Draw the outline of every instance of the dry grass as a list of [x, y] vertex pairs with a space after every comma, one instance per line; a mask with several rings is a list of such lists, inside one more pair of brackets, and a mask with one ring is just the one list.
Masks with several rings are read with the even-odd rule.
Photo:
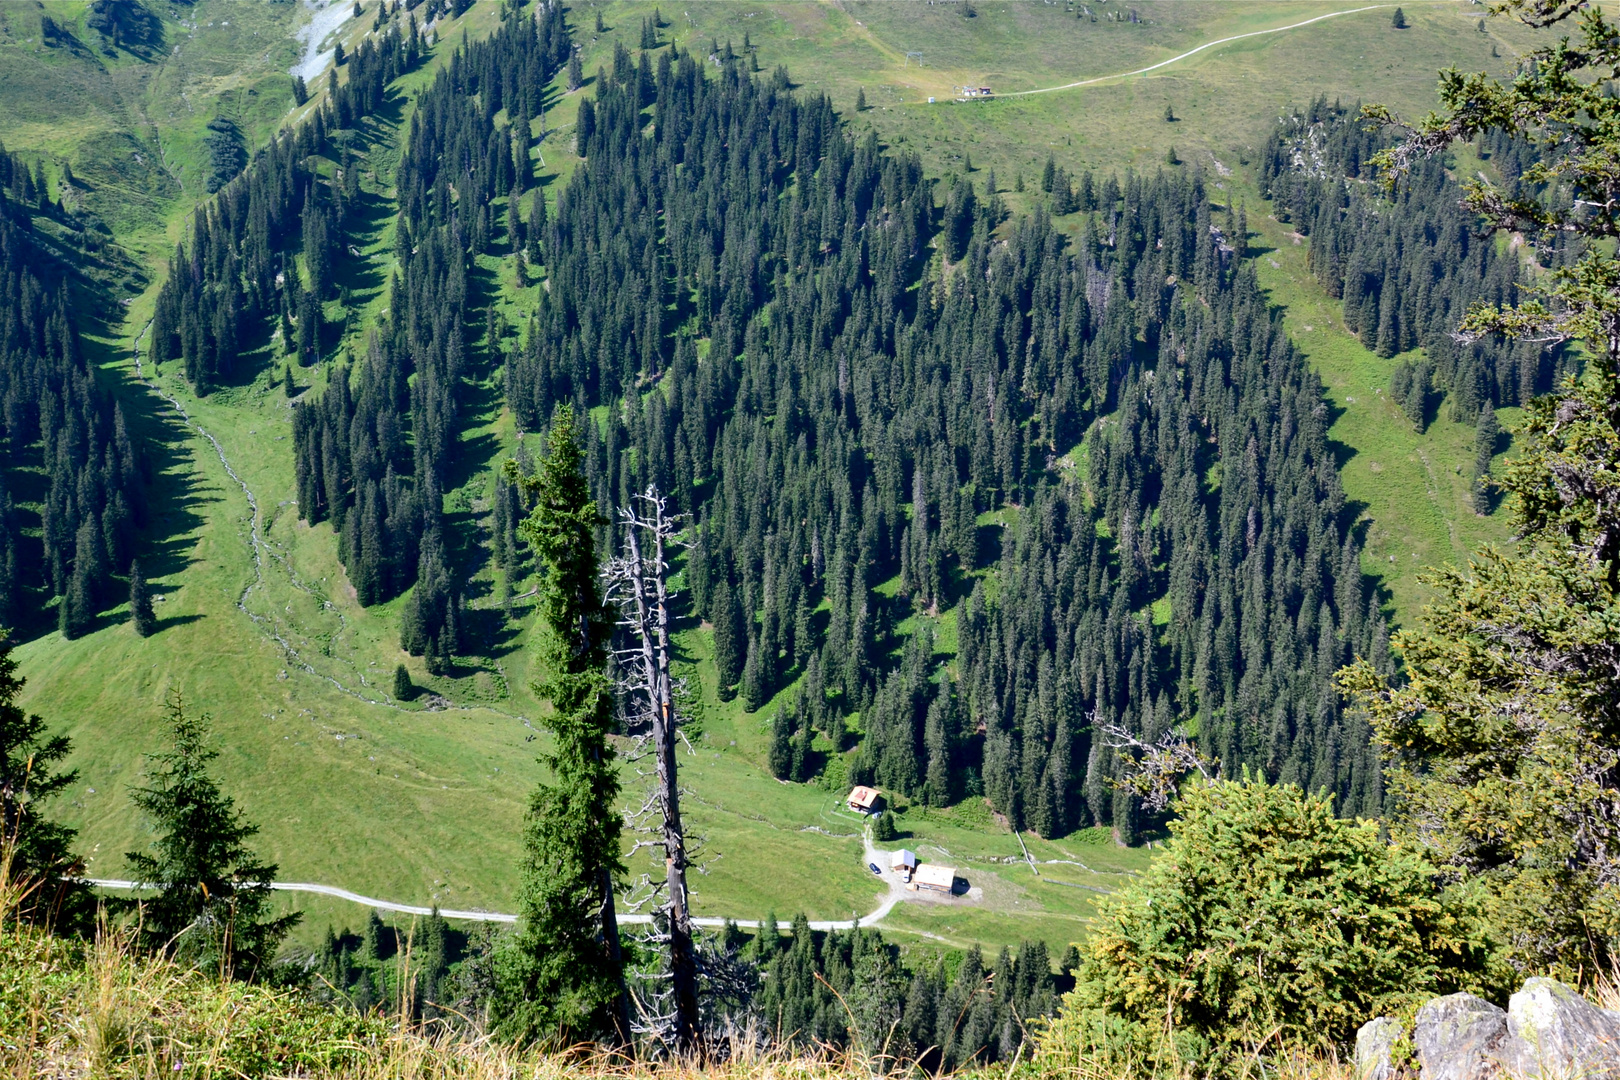
[[[132, 951], [127, 935], [107, 928], [90, 944], [55, 938], [26, 926], [0, 924], [0, 1074], [13, 1080], [58, 1080], [101, 1077], [135, 1080], [296, 1076], [319, 1080], [541, 1080], [582, 1077], [604, 1080], [840, 1080], [890, 1074], [924, 1075], [905, 1064], [886, 1068], [854, 1051], [814, 1055], [763, 1048], [758, 1040], [737, 1039], [732, 1057], [720, 1064], [639, 1061], [600, 1052], [549, 1053], [515, 1048], [441, 1027], [401, 1024], [313, 1003], [301, 994], [234, 984]], [[1131, 1080], [1180, 1075], [1178, 1070], [1138, 1068], [1126, 1063], [1040, 1056], [981, 1072], [986, 1078], [1072, 1077], [1076, 1080]], [[1239, 1077], [1272, 1080], [1350, 1080], [1351, 1069], [1319, 1057], [1273, 1054], [1235, 1065]]]
[[[527, 1080], [586, 1077], [596, 1080], [838, 1080], [893, 1075], [925, 1076], [914, 1064], [875, 1060], [853, 1050], [813, 1054], [770, 1048], [750, 1031], [730, 1040], [724, 1063], [651, 1062], [589, 1049], [560, 1053], [516, 1048], [443, 1026], [388, 1020], [313, 1001], [301, 992], [246, 985], [142, 953], [133, 947], [133, 933], [103, 922], [93, 942], [56, 937], [16, 920], [15, 912], [24, 890], [9, 881], [7, 854], [0, 843], [0, 1075], [11, 1080], [106, 1078], [126, 1080], [210, 1080], [214, 1078], [301, 1077], [313, 1080]], [[1081, 1053], [1050, 1051], [976, 1073], [999, 1080], [1033, 1077], [1072, 1077], [1078, 1080], [1190, 1079], [1190, 1070], [1149, 1068]], [[1319, 1056], [1269, 1052], [1231, 1065], [1238, 1080], [1350, 1080], [1350, 1068]]]

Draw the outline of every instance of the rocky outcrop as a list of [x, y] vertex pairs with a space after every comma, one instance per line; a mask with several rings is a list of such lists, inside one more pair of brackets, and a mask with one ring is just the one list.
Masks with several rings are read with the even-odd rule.
[[1508, 1031], [1507, 1013], [1498, 1007], [1469, 993], [1459, 993], [1429, 1001], [1419, 1011], [1414, 1022], [1413, 1046], [1424, 1080], [1477, 1080], [1494, 1074]]
[[1508, 1036], [1502, 1057], [1503, 1064], [1515, 1074], [1552, 1080], [1578, 1076], [1579, 1080], [1620, 1080], [1620, 1013], [1593, 1006], [1569, 986], [1547, 978], [1532, 978], [1510, 1000], [1507, 1015]]
[[1492, 1080], [1497, 1076], [1542, 1080], [1620, 1080], [1620, 1013], [1593, 1006], [1572, 988], [1549, 978], [1532, 978], [1510, 999], [1507, 1011], [1465, 992], [1431, 1000], [1416, 1013], [1409, 1044], [1404, 1043], [1406, 1029], [1393, 1017], [1380, 1017], [1363, 1026], [1356, 1037], [1356, 1064], [1359, 1080], [1392, 1080], [1414, 1067], [1420, 1080]]
[[1365, 1024], [1358, 1030], [1355, 1048], [1356, 1073], [1359, 1080], [1394, 1080], [1395, 1070], [1392, 1064], [1392, 1054], [1405, 1032], [1403, 1025], [1393, 1017], [1379, 1017]]

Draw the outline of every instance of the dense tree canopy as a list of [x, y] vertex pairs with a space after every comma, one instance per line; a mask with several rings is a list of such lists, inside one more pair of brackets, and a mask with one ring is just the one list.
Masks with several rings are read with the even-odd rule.
[[465, 317], [476, 290], [470, 279], [472, 261], [496, 242], [495, 225], [504, 203], [509, 241], [519, 251], [527, 245], [521, 200], [531, 184], [531, 118], [539, 114], [542, 90], [568, 54], [567, 37], [559, 5], [541, 5], [533, 19], [514, 10], [490, 38], [459, 48], [416, 102], [395, 182], [399, 209], [395, 235], [399, 269], [390, 286], [389, 317], [372, 337], [358, 376], [340, 367], [323, 397], [297, 410], [295, 429], [300, 513], [312, 521], [330, 519], [341, 537], [339, 553], [363, 604], [379, 603], [416, 584], [402, 615], [401, 645], [439, 670], [462, 646], [465, 601], [455, 575], [442, 507], [446, 484], [455, 473], [461, 388], [481, 358], [468, 349], [479, 328]]
[[[579, 126], [584, 163], [561, 195], [543, 240], [549, 281], [523, 347], [507, 359], [507, 399], [527, 426], [540, 426], [555, 402], [608, 406], [605, 429], [588, 428], [587, 467], [599, 503], [614, 506], [651, 481], [701, 520], [687, 575], [695, 607], [715, 625], [717, 658], [753, 709], [794, 678], [806, 677], [792, 731], [816, 730], [842, 750], [855, 712], [865, 741], [851, 777], [942, 802], [980, 791], [1018, 824], [1049, 834], [1096, 822], [1132, 831], [1133, 807], [1107, 786], [1115, 751], [1090, 736], [1095, 718], [1153, 734], [1198, 716], [1200, 739], [1231, 769], [1248, 766], [1340, 794], [1345, 811], [1376, 811], [1381, 787], [1361, 722], [1342, 715], [1328, 675], [1353, 655], [1385, 656], [1382, 620], [1364, 590], [1333, 458], [1326, 448], [1320, 386], [1271, 319], [1251, 274], [1237, 260], [1196, 170], [1080, 181], [1089, 214], [1071, 245], [1039, 214], [1004, 227], [1000, 199], [954, 180], [940, 226], [920, 163], [845, 132], [824, 99], [786, 93], [784, 76], [751, 79], [734, 63], [708, 78], [692, 56], [619, 52]], [[903, 643], [893, 627], [913, 610], [937, 614], [959, 603], [960, 652], [952, 681], [928, 648]], [[977, 589], [975, 574], [997, 570], [1000, 591]], [[929, 263], [931, 236], [954, 266]], [[874, 589], [893, 578], [896, 600]]]
[[[1315, 378], [1273, 321], [1243, 257], [1243, 214], [1215, 205], [1196, 167], [1114, 177], [1043, 175], [1055, 211], [1083, 213], [1077, 239], [1067, 239], [1042, 212], [1010, 222], [999, 195], [969, 174], [932, 182], [917, 159], [846, 131], [826, 97], [791, 93], [785, 70], [761, 78], [717, 52], [718, 72], [655, 40], [636, 54], [620, 46], [580, 106], [574, 144], [585, 160], [550, 205], [531, 176], [531, 136], [546, 84], [572, 55], [561, 8], [508, 6], [490, 38], [458, 47], [415, 103], [396, 177], [398, 274], [364, 356], [295, 408], [299, 514], [330, 523], [362, 604], [404, 593], [400, 642], [439, 673], [467, 642], [462, 580], [492, 552], [507, 584], [525, 560], [516, 533], [524, 501], [512, 479], [497, 480], [487, 538], [448, 525], [443, 493], [466, 478], [458, 444], [468, 382], [499, 363], [507, 402], [523, 430], [543, 430], [561, 403], [600, 420], [581, 426], [583, 465], [594, 501], [606, 512], [653, 483], [697, 523], [683, 574], [693, 612], [712, 624], [723, 690], [754, 711], [798, 679], [801, 692], [784, 706], [787, 776], [804, 780], [827, 768], [938, 804], [981, 793], [1017, 825], [1048, 835], [1107, 824], [1131, 840], [1140, 824], [1133, 800], [1110, 787], [1120, 753], [1095, 734], [1106, 723], [1149, 737], [1185, 726], [1220, 763], [1335, 792], [1343, 812], [1378, 812], [1382, 786], [1363, 720], [1344, 714], [1328, 674], [1357, 655], [1389, 668], [1383, 618], [1362, 580]], [[320, 313], [358, 183], [334, 136], [385, 99], [388, 81], [420, 55], [413, 15], [366, 39], [311, 120], [260, 155], [199, 220], [153, 328], [155, 356], [187, 356], [205, 382], [220, 366], [184, 343], [210, 295], [265, 334], [275, 316], [304, 359], [321, 355]], [[546, 278], [520, 342], [509, 350], [482, 294], [475, 259], [503, 251]], [[955, 662], [900, 624], [926, 626], [956, 610]]]
[[101, 609], [120, 602], [123, 590], [113, 579], [129, 569], [136, 529], [144, 523], [146, 508], [140, 456], [121, 407], [99, 386], [80, 339], [68, 293], [68, 271], [37, 238], [34, 214], [60, 212], [49, 200], [44, 176], [0, 148], [0, 436], [0, 626], [30, 622], [52, 597], [60, 597], [55, 612], [60, 629], [71, 638], [85, 632]]
[[[1319, 99], [1308, 108], [1291, 111], [1271, 132], [1261, 162], [1261, 179], [1283, 218], [1310, 239], [1308, 265], [1331, 295], [1342, 300], [1345, 326], [1384, 358], [1422, 347], [1422, 358], [1398, 366], [1390, 390], [1420, 430], [1429, 422], [1437, 394], [1448, 392], [1452, 419], [1472, 424], [1483, 406], [1522, 406], [1573, 368], [1573, 360], [1539, 342], [1482, 339], [1462, 343], [1453, 337], [1470, 304], [1516, 305], [1527, 277], [1520, 248], [1481, 238], [1477, 214], [1462, 206], [1463, 189], [1438, 159], [1415, 164], [1394, 194], [1383, 191], [1374, 155], [1388, 144], [1388, 137], [1366, 129], [1354, 110]], [[1537, 150], [1498, 127], [1477, 134], [1476, 148], [1498, 170], [1513, 196], [1534, 192], [1538, 185], [1524, 177]], [[1566, 264], [1580, 248], [1559, 231], [1548, 229], [1531, 249], [1548, 268]]]

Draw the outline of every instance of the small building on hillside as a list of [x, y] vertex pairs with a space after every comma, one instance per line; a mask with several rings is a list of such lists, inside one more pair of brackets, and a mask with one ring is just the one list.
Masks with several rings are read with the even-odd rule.
[[891, 854], [890, 867], [893, 872], [904, 874], [911, 874], [917, 869], [919, 862], [917, 855], [908, 849], [899, 849]]
[[949, 895], [954, 891], [956, 876], [954, 868], [935, 864], [923, 864], [916, 869], [913, 875], [913, 882], [919, 889]]
[[857, 785], [852, 789], [847, 798], [847, 805], [851, 811], [868, 814], [877, 813], [882, 796], [877, 790], [861, 785]]

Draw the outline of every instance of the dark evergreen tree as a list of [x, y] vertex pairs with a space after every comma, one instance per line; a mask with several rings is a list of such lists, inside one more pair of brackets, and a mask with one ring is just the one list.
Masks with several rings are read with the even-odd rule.
[[416, 688], [405, 665], [402, 663], [396, 666], [393, 682], [393, 696], [400, 701], [409, 701], [416, 695]]
[[395, 940], [392, 932], [388, 930], [376, 909], [372, 909], [368, 914], [368, 918], [363, 938], [363, 954], [373, 961], [381, 961], [389, 958], [394, 952]]
[[209, 715], [187, 716], [179, 691], [174, 691], [166, 703], [169, 749], [148, 758], [147, 786], [132, 789], [131, 798], [157, 835], [147, 851], [126, 853], [132, 879], [155, 891], [140, 898], [139, 936], [145, 946], [201, 968], [248, 980], [266, 974], [283, 937], [300, 921], [301, 913], [270, 917], [270, 886], [278, 868], [260, 862], [246, 843], [258, 832], [209, 774], [206, 766], [219, 755], [210, 744]]
[[772, 774], [779, 780], [793, 779], [793, 753], [791, 723], [785, 710], [779, 706], [773, 722], [771, 740], [768, 753], [768, 766]]
[[1471, 500], [1476, 513], [1487, 514], [1491, 512], [1494, 503], [1487, 479], [1501, 433], [1500, 424], [1493, 408], [1487, 402], [1481, 409], [1475, 428], [1475, 458], [1471, 481]]
[[712, 608], [714, 654], [722, 699], [728, 700], [743, 672], [749, 638], [744, 627], [742, 611], [735, 598], [729, 583], [723, 577], [715, 590]]
[[602, 520], [585, 481], [579, 424], [565, 405], [554, 416], [547, 453], [534, 477], [525, 477], [513, 462], [507, 477], [523, 486], [535, 507], [521, 529], [544, 568], [539, 600], [543, 635], [539, 658], [545, 676], [534, 689], [554, 707], [542, 719], [555, 737], [554, 749], [542, 759], [553, 780], [536, 786], [527, 814], [519, 904], [522, 923], [504, 957], [493, 1011], [499, 1029], [514, 1038], [571, 1041], [605, 1035], [627, 1041], [629, 1024], [614, 900], [614, 881], [623, 873], [615, 753], [607, 738], [614, 725], [614, 700], [605, 670], [614, 614], [601, 597], [594, 533]]
[[131, 623], [136, 633], [142, 637], [149, 637], [156, 629], [156, 621], [150, 589], [137, 559], [131, 563], [129, 594], [129, 603]]
[[84, 861], [71, 850], [77, 832], [52, 820], [44, 813], [48, 804], [78, 780], [78, 771], [60, 768], [73, 749], [67, 736], [50, 734], [40, 716], [27, 713], [15, 702], [26, 681], [18, 675], [11, 638], [0, 632], [0, 842], [9, 858], [9, 884], [21, 888], [14, 913], [24, 921], [52, 927], [61, 932], [76, 933], [90, 930], [96, 901], [83, 881]]

